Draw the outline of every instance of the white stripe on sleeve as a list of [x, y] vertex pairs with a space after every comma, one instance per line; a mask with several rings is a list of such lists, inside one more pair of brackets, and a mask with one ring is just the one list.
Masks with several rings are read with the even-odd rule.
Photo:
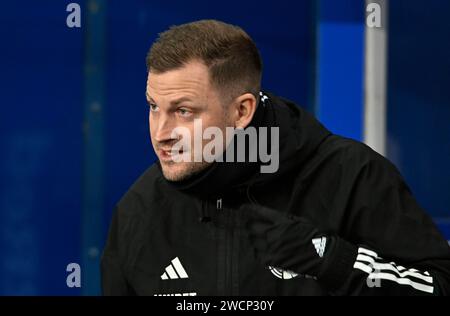
[[427, 271], [423, 272], [416, 269], [407, 269], [402, 266], [398, 266], [393, 262], [382, 262], [382, 258], [378, 257], [378, 254], [373, 251], [360, 247], [358, 250], [358, 255], [353, 267], [368, 274], [368, 278], [373, 280], [378, 279], [389, 280], [402, 285], [407, 285], [417, 290], [429, 293], [434, 293], [433, 278]]

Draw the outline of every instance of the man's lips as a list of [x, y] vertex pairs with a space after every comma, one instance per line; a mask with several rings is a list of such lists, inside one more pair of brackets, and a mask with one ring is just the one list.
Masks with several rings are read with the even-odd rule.
[[[158, 151], [159, 155], [158, 155], [161, 160], [166, 161], [172, 161], [174, 155], [177, 155], [177, 153], [173, 153], [171, 149], [159, 149]], [[184, 154], [183, 153], [183, 151], [181, 149], [178, 153], [178, 155]]]

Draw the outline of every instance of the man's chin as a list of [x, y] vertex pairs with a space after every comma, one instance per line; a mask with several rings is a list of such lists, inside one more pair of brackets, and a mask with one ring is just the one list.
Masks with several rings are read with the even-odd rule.
[[203, 162], [204, 163], [195, 163], [191, 164], [191, 163], [184, 165], [180, 165], [179, 163], [175, 163], [161, 163], [161, 167], [163, 175], [166, 180], [173, 182], [178, 182], [188, 180], [209, 167], [212, 164]]

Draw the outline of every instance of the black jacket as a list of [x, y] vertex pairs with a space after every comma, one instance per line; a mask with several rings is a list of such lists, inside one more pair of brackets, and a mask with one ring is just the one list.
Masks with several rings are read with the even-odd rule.
[[[278, 172], [271, 174], [259, 173], [258, 163], [216, 163], [196, 177], [181, 183], [168, 182], [162, 175], [159, 164], [155, 163], [141, 176], [119, 202], [114, 213], [101, 264], [103, 294], [108, 295], [364, 295], [448, 295], [450, 291], [450, 247], [431, 220], [417, 203], [395, 166], [364, 144], [332, 134], [309, 114], [291, 102], [267, 93], [268, 98], [259, 104], [251, 125], [280, 127], [280, 160]], [[307, 220], [323, 233], [333, 237], [321, 275], [316, 278], [296, 274], [277, 268], [264, 266], [255, 256], [246, 231], [246, 217], [240, 206], [247, 204], [263, 206]]]

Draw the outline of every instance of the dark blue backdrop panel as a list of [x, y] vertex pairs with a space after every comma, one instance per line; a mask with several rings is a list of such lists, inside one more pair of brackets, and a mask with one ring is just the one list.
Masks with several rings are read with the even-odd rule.
[[450, 31], [448, 20], [448, 12], [450, 12], [450, 2], [435, 0], [425, 2], [417, 0], [413, 1], [390, 1], [389, 38], [388, 126], [388, 155], [400, 169], [421, 205], [435, 218], [450, 217], [450, 104]]
[[317, 29], [317, 59], [316, 98], [316, 114], [320, 121], [334, 133], [358, 140], [362, 140], [363, 122], [363, 105], [364, 31], [364, 2], [359, 0], [336, 1], [332, 0], [319, 0], [318, 4]]
[[105, 162], [105, 110], [107, 106], [105, 99], [106, 73], [105, 75], [107, 54], [106, 47], [106, 35], [107, 25], [106, 21], [107, 11], [107, 0], [89, 0], [84, 12], [84, 72], [84, 152], [82, 226], [82, 262], [83, 280], [82, 295], [94, 295], [99, 294], [100, 274], [100, 257], [103, 246], [105, 233], [103, 229], [105, 192], [104, 187], [105, 176], [104, 172]]
[[66, 25], [66, 3], [49, 1], [3, 2], [0, 14], [1, 62], [0, 150], [0, 295], [61, 294], [67, 295], [79, 294], [79, 289], [69, 289], [66, 285], [66, 265], [72, 262], [80, 262], [80, 225], [82, 158], [82, 31], [75, 29], [69, 29]]

